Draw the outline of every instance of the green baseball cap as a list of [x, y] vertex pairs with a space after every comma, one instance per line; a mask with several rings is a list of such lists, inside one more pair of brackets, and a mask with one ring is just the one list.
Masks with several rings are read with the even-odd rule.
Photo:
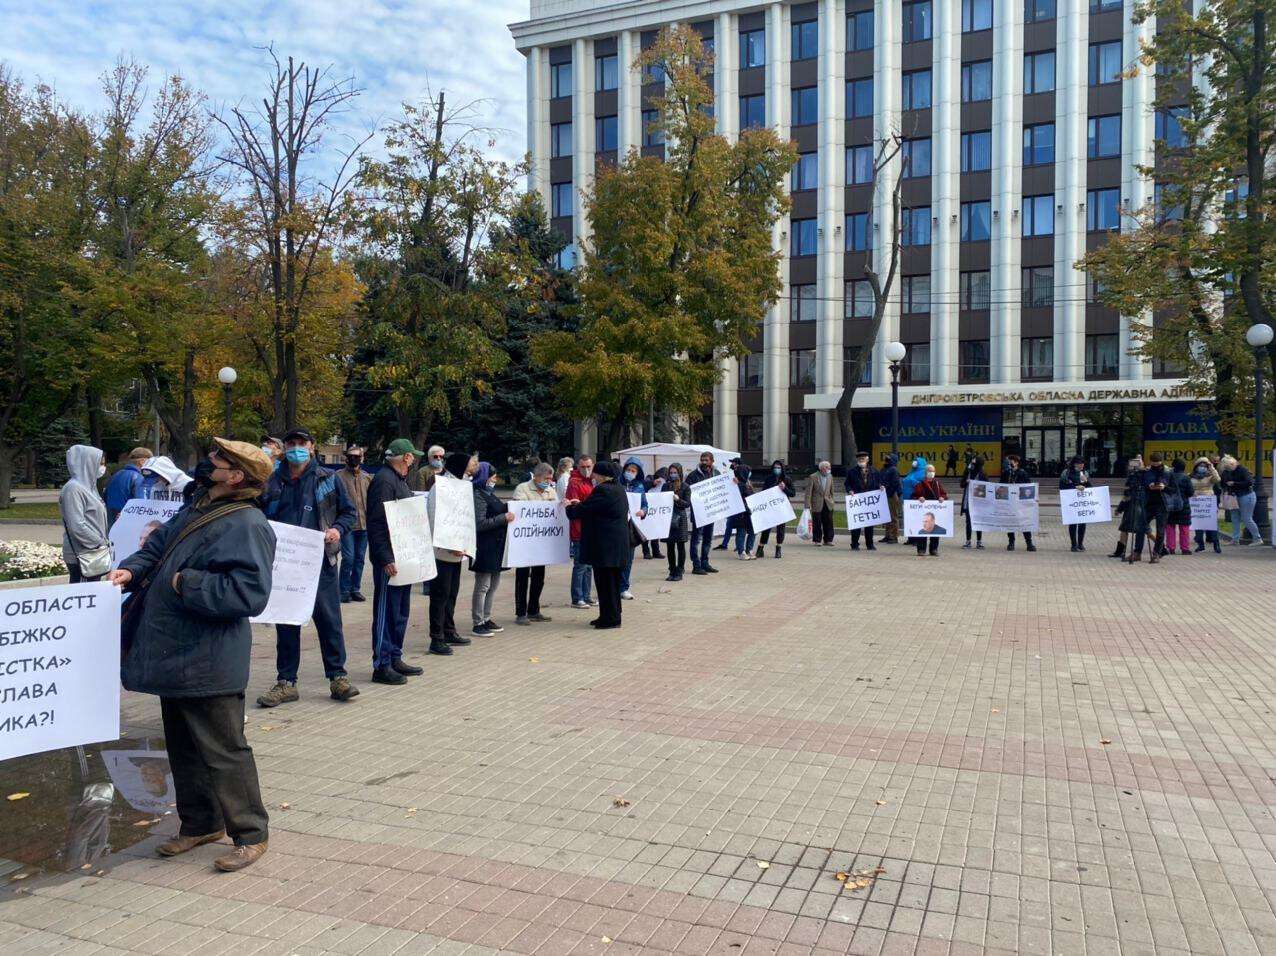
[[385, 457], [398, 457], [407, 454], [411, 454], [417, 458], [424, 458], [426, 453], [415, 448], [413, 444], [409, 439], [403, 438], [399, 438], [391, 442], [386, 448]]

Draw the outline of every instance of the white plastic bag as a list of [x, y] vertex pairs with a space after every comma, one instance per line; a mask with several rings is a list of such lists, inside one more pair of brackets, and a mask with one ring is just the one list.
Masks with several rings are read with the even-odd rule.
[[812, 523], [812, 515], [810, 509], [806, 508], [803, 512], [798, 522], [797, 529], [797, 533], [799, 538], [804, 541], [811, 541], [813, 536]]

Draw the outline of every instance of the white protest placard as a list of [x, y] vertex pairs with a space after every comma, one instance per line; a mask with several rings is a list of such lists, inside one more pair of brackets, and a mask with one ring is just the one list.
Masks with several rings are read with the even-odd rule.
[[386, 521], [394, 556], [396, 574], [386, 582], [393, 586], [411, 585], [431, 580], [437, 576], [437, 572], [428, 515], [428, 503], [427, 498], [415, 495], [410, 498], [384, 502]]
[[508, 502], [509, 511], [515, 516], [507, 531], [503, 566], [512, 568], [533, 567], [570, 563], [570, 522], [566, 515], [564, 503], [557, 501], [531, 500]]
[[4, 615], [0, 622], [0, 761], [24, 755], [119, 738], [120, 590], [111, 584], [99, 582], [5, 590], [0, 593], [0, 605]]
[[167, 522], [183, 505], [182, 500], [163, 500], [131, 499], [125, 505], [108, 534], [114, 550], [114, 567], [118, 567], [121, 562], [141, 549], [152, 532]]
[[1189, 500], [1191, 512], [1191, 531], [1218, 531], [1218, 499], [1212, 494], [1192, 495]]
[[904, 502], [904, 534], [909, 537], [954, 537], [953, 503], [951, 500], [938, 501], [909, 499]]
[[796, 516], [790, 500], [781, 486], [777, 486], [757, 492], [746, 499], [750, 514], [752, 529], [755, 534], [795, 520]]
[[1105, 486], [1060, 489], [1060, 500], [1062, 523], [1067, 525], [1110, 522], [1112, 517], [1109, 488]]
[[627, 492], [631, 521], [645, 541], [662, 540], [668, 537], [674, 510], [673, 500], [675, 495], [671, 492], [647, 492], [645, 496], [647, 501], [646, 516], [640, 519], [636, 514], [641, 508], [643, 494]]
[[1039, 523], [1038, 488], [1037, 483], [1025, 484], [1009, 484], [978, 481], [970, 481], [967, 505], [973, 530], [984, 532], [1037, 532]]
[[745, 506], [738, 486], [730, 473], [722, 473], [700, 481], [690, 486], [690, 496], [695, 524], [699, 529], [723, 520], [744, 511]]
[[441, 473], [436, 479], [430, 494], [434, 495], [433, 547], [460, 552], [471, 557], [476, 554], [476, 530], [472, 482]]
[[272, 521], [270, 523], [276, 537], [276, 548], [272, 571], [272, 589], [267, 605], [259, 615], [250, 619], [253, 624], [281, 624], [304, 625], [312, 617], [322, 563], [325, 559], [324, 533], [318, 531]]
[[117, 790], [132, 807], [142, 812], [162, 814], [174, 806], [176, 799], [175, 790], [168, 755], [165, 750], [119, 750], [115, 751], [102, 751], [100, 755], [104, 762], [111, 780]]
[[845, 501], [848, 529], [858, 529], [891, 523], [891, 517], [885, 491], [879, 489], [856, 494], [846, 494]]

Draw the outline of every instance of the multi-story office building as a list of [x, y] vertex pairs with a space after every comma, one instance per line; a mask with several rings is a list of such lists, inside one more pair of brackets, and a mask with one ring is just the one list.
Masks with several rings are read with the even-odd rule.
[[[631, 65], [667, 24], [686, 24], [714, 51], [715, 117], [722, 135], [765, 123], [796, 143], [800, 155], [790, 181], [792, 209], [776, 230], [783, 290], [744, 360], [729, 362], [704, 421], [716, 446], [739, 448], [751, 463], [782, 458], [799, 467], [838, 453], [840, 440], [832, 408], [858, 349], [873, 350], [854, 405], [857, 442], [883, 452], [890, 442], [891, 373], [883, 352], [892, 340], [908, 347], [900, 372], [902, 450], [982, 452], [995, 472], [1003, 455], [1015, 449], [1048, 474], [1074, 453], [1084, 454], [1097, 474], [1111, 474], [1133, 450], [1156, 447], [1182, 453], [1210, 445], [1211, 423], [1196, 416], [1177, 372], [1131, 354], [1132, 330], [1154, 316], [1123, 316], [1097, 302], [1094, 285], [1073, 264], [1115, 230], [1132, 228], [1129, 213], [1154, 199], [1155, 182], [1136, 170], [1160, 163], [1181, 135], [1172, 112], [1154, 109], [1157, 75], [1138, 61], [1140, 44], [1157, 26], [1131, 21], [1134, 0], [833, 0], [759, 3], [746, 0], [531, 0], [531, 19], [510, 27], [526, 59], [531, 187], [542, 192], [554, 226], [576, 241], [569, 253], [590, 240], [579, 194], [595, 167], [634, 149], [659, 156], [664, 146], [646, 131], [657, 86]], [[880, 335], [867, 342], [873, 302], [863, 271], [867, 257], [880, 262], [889, 244], [890, 195], [870, 184], [875, 144], [894, 133], [902, 136], [904, 231], [900, 273]]]

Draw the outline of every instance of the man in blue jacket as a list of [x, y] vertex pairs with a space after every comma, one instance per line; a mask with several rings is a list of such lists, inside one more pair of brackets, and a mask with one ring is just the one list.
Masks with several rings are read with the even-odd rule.
[[128, 462], [112, 476], [105, 489], [104, 495], [107, 512], [108, 527], [114, 523], [129, 500], [142, 497], [143, 478], [140, 468], [153, 456], [151, 450], [143, 447], [136, 447], [130, 452]]
[[[346, 655], [340, 607], [338, 564], [342, 536], [350, 532], [356, 519], [356, 512], [335, 472], [320, 466], [314, 457], [314, 439], [305, 429], [294, 429], [284, 436], [284, 460], [270, 476], [263, 499], [263, 509], [269, 520], [323, 532], [325, 542], [325, 555], [321, 568], [313, 615], [331, 696], [337, 701], [348, 701], [360, 693], [348, 679], [345, 667]], [[296, 683], [300, 661], [300, 626], [279, 624], [277, 630], [277, 684], [256, 700], [261, 707], [273, 707], [299, 699]]]

